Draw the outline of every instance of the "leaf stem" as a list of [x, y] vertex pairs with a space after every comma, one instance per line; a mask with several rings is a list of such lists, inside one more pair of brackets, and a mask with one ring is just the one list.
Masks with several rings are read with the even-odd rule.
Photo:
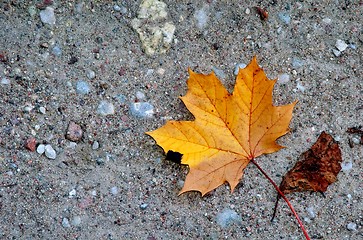
[[298, 215], [289, 201], [284, 194], [279, 188], [276, 184], [267, 174], [255, 161], [253, 158], [251, 161], [260, 171], [270, 182], [274, 187], [279, 194], [285, 201], [289, 207], [299, 224], [300, 227], [303, 232], [304, 235], [307, 240], [310, 240], [310, 238], [303, 224]]

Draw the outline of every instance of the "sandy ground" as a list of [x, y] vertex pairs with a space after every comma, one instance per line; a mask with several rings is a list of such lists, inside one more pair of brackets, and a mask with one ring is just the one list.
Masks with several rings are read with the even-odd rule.
[[[270, 222], [276, 194], [269, 182], [252, 165], [247, 168], [241, 183], [232, 194], [225, 184], [203, 198], [197, 193], [188, 193], [178, 196], [188, 169], [164, 160], [163, 152], [145, 132], [161, 127], [167, 119], [184, 120], [193, 118], [178, 98], [186, 93], [187, 67], [204, 74], [216, 70], [227, 88], [232, 91], [235, 79], [234, 70], [237, 63], [248, 63], [255, 54], [270, 79], [285, 73], [285, 82], [277, 84], [274, 90], [274, 100], [277, 105], [298, 101], [290, 126], [292, 131], [278, 141], [288, 147], [276, 153], [260, 157], [258, 162], [278, 184], [281, 177], [316, 140], [321, 131], [327, 131], [339, 141], [343, 156], [344, 171], [339, 173], [337, 182], [328, 187], [325, 199], [319, 194], [302, 193], [288, 195], [303, 221], [312, 239], [363, 239], [362, 226], [363, 217], [362, 182], [363, 149], [358, 135], [348, 134], [346, 129], [363, 125], [363, 31], [363, 1], [288, 1], [282, 4], [277, 1], [259, 1], [258, 5], [268, 10], [269, 17], [263, 21], [255, 12], [256, 1], [166, 1], [168, 17], [176, 27], [171, 47], [166, 53], [149, 56], [144, 53], [138, 34], [131, 26], [131, 20], [137, 17], [140, 1], [54, 1], [48, 6], [54, 9], [56, 21], [53, 25], [42, 22], [38, 13], [47, 5], [40, 1], [21, 1], [13, 0], [0, 2], [0, 235], [2, 239], [287, 239], [304, 239], [286, 204], [281, 204], [275, 222]], [[24, 141], [34, 138], [38, 144], [50, 144], [56, 152], [55, 160], [25, 148]], [[138, 117], [129, 110], [134, 102], [147, 102], [153, 106], [154, 114], [150, 117]], [[68, 125], [72, 120], [83, 129], [83, 139], [71, 142], [66, 136]], [[114, 112], [106, 116], [98, 113], [100, 101], [106, 101], [114, 106]], [[79, 81], [87, 82], [90, 91], [85, 94], [76, 91]], [[339, 38], [349, 46], [339, 52], [335, 46]]]

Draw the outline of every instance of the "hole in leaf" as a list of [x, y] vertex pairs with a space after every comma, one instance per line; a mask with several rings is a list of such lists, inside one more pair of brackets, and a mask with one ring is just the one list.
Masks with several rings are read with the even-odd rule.
[[178, 153], [180, 152], [175, 152], [171, 150], [169, 150], [166, 155], [166, 160], [168, 160], [178, 164], [181, 164], [181, 159], [183, 155], [184, 154]]

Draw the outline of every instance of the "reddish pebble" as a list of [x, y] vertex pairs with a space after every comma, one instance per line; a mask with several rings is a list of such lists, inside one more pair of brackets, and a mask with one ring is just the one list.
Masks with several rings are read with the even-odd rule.
[[125, 69], [121, 67], [118, 72], [119, 76], [123, 76], [126, 72], [126, 70]]
[[31, 137], [32, 138], [28, 138], [25, 142], [25, 148], [26, 148], [31, 151], [34, 152], [36, 148], [36, 139]]
[[68, 128], [66, 135], [66, 139], [76, 142], [81, 140], [83, 135], [83, 131], [80, 125], [79, 125], [74, 122], [70, 122]]

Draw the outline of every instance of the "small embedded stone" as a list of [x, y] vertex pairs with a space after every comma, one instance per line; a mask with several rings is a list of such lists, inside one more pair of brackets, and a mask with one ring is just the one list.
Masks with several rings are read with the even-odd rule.
[[81, 140], [83, 135], [83, 131], [80, 125], [79, 125], [74, 122], [70, 122], [68, 126], [67, 132], [66, 135], [66, 139], [67, 139], [71, 141], [76, 142]]
[[25, 142], [25, 148], [33, 152], [36, 150], [36, 139], [31, 137], [32, 138], [28, 138]]

